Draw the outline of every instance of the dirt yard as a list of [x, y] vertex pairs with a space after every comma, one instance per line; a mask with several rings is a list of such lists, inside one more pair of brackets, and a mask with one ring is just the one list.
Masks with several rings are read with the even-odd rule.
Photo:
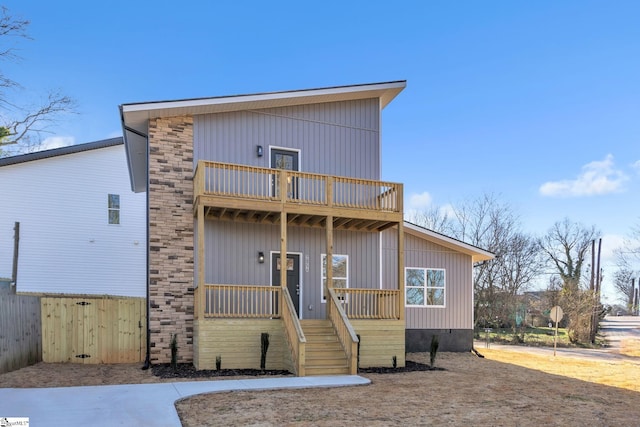
[[[545, 356], [480, 349], [487, 357], [482, 359], [469, 354], [440, 353], [435, 365], [446, 370], [391, 374], [362, 374], [372, 380], [372, 385], [347, 388], [225, 393], [195, 396], [178, 402], [176, 406], [184, 426], [228, 425], [232, 426], [259, 425], [334, 426], [351, 424], [373, 426], [402, 425], [505, 426], [640, 426], [640, 361], [594, 361], [563, 357], [552, 358]], [[0, 375], [0, 387], [42, 387], [111, 384], [164, 382], [149, 371], [142, 371], [139, 365], [50, 365], [41, 363], [15, 372]], [[428, 364], [428, 354], [409, 354], [408, 359]], [[517, 366], [518, 362], [530, 367]]]

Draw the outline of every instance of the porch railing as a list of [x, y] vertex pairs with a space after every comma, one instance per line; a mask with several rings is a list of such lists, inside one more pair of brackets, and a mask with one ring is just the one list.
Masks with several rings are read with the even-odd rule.
[[285, 337], [288, 344], [289, 350], [292, 357], [292, 362], [296, 375], [301, 376], [305, 376], [306, 350], [306, 339], [296, 313], [294, 306], [287, 288], [282, 288], [282, 317], [285, 327]]
[[342, 288], [333, 288], [346, 314], [349, 319], [391, 319], [395, 320], [400, 319], [401, 302], [399, 290], [383, 289]]
[[358, 338], [346, 315], [336, 294], [332, 288], [328, 288], [327, 311], [328, 317], [331, 321], [335, 329], [341, 344], [346, 354], [349, 365], [349, 373], [353, 375], [357, 374], [357, 352]]
[[401, 212], [402, 184], [370, 180], [285, 170], [256, 167], [199, 160], [194, 177], [194, 192], [196, 197], [200, 195], [209, 195], [270, 201], [292, 202], [304, 204], [395, 212]]
[[220, 285], [204, 284], [204, 317], [207, 318], [279, 318], [281, 315], [279, 304], [280, 295], [282, 288], [275, 286], [228, 285]]

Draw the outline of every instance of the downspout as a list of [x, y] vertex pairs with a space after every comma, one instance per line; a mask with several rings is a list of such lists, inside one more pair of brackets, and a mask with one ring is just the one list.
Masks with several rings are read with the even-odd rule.
[[146, 193], [146, 213], [145, 211], [146, 221], [145, 237], [146, 243], [146, 354], [144, 364], [142, 368], [144, 370], [149, 369], [151, 365], [150, 358], [150, 306], [150, 247], [149, 238], [150, 234], [149, 217], [149, 208], [150, 204], [149, 189], [149, 161], [150, 153], [148, 139], [148, 135], [129, 127], [124, 124], [124, 117], [121, 110], [121, 118], [126, 139], [126, 132], [130, 132], [138, 136], [145, 138], [146, 142], [146, 177], [145, 189]]
[[147, 335], [146, 344], [146, 355], [144, 364], [142, 368], [144, 370], [149, 369], [151, 365], [150, 358], [150, 340], [151, 336], [150, 329], [150, 240], [149, 242], [150, 234], [149, 215], [150, 203], [149, 188], [150, 190], [149, 179], [149, 161], [150, 153], [148, 136], [145, 136], [147, 140], [146, 145], [146, 223], [146, 303], [146, 331]]

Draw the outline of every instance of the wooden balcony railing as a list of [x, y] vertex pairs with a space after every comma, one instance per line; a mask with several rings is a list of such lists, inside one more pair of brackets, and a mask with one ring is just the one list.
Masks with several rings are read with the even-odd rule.
[[401, 302], [400, 299], [400, 290], [380, 289], [340, 288], [333, 288], [346, 314], [349, 319], [400, 319]]
[[194, 191], [195, 197], [203, 195], [250, 199], [268, 201], [292, 202], [302, 204], [393, 212], [402, 212], [402, 184], [395, 183], [284, 170], [248, 166], [199, 160], [194, 177]]
[[327, 311], [328, 317], [337, 333], [340, 342], [346, 354], [349, 365], [349, 373], [353, 375], [357, 374], [357, 352], [358, 338], [343, 309], [341, 302], [332, 288], [328, 288], [329, 299], [327, 297]]
[[204, 301], [198, 303], [204, 303], [204, 318], [279, 318], [281, 314], [279, 301], [282, 288], [275, 286], [224, 285], [218, 285], [204, 284]]

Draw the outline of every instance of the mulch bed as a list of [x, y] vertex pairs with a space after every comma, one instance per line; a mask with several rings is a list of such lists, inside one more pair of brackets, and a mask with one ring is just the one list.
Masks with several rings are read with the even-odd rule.
[[[165, 379], [176, 378], [196, 378], [219, 377], [244, 376], [253, 376], [257, 377], [264, 376], [289, 376], [294, 375], [290, 372], [285, 370], [234, 369], [206, 370], [196, 370], [193, 364], [181, 363], [174, 368], [169, 364], [157, 364], [151, 366], [152, 373], [157, 377]], [[384, 374], [401, 373], [421, 371], [441, 371], [445, 368], [434, 367], [424, 364], [407, 360], [404, 367], [381, 367], [359, 368], [357, 373], [371, 373]]]
[[288, 376], [292, 375], [289, 371], [283, 370], [270, 370], [248, 369], [231, 369], [209, 370], [196, 370], [193, 364], [185, 363], [178, 363], [175, 369], [169, 363], [165, 364], [157, 364], [150, 367], [155, 376], [166, 379], [171, 378], [194, 378], [215, 377], [238, 376]]
[[406, 360], [405, 367], [382, 367], [360, 368], [358, 369], [358, 373], [373, 373], [382, 374], [401, 373], [421, 371], [444, 371], [444, 368], [436, 367], [432, 367], [429, 365], [417, 362]]

